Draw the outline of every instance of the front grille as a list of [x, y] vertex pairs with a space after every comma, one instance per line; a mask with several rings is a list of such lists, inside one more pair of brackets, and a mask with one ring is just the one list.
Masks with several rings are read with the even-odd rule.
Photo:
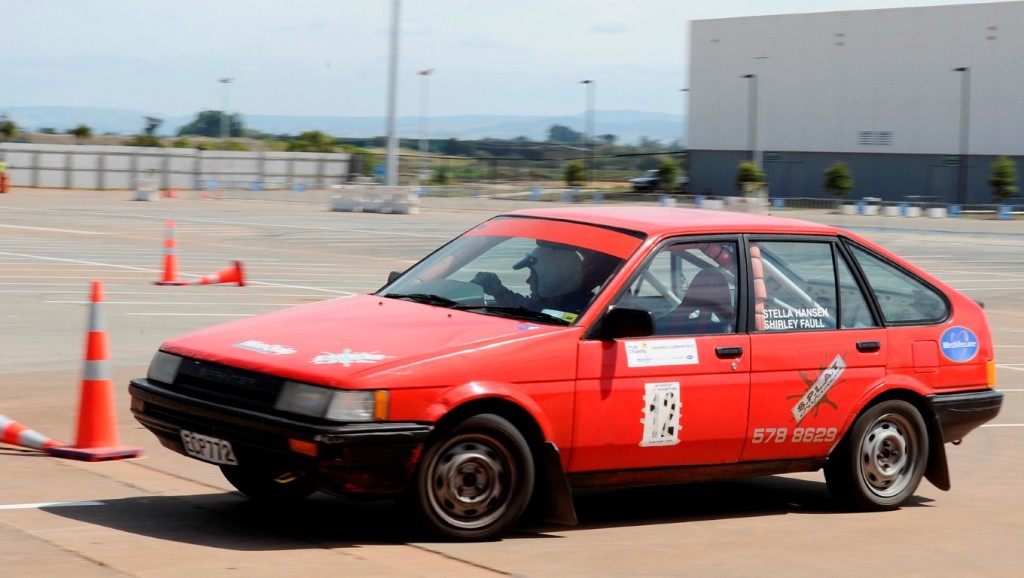
[[283, 378], [206, 361], [184, 358], [181, 363], [175, 383], [166, 385], [166, 389], [192, 398], [241, 409], [254, 410], [266, 413], [277, 414], [273, 407], [284, 382]]

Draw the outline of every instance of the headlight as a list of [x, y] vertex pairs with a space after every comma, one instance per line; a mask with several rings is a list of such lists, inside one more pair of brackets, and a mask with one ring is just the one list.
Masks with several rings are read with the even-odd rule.
[[148, 370], [147, 378], [153, 381], [169, 384], [173, 384], [176, 378], [182, 358], [162, 351], [158, 351], [153, 358]]
[[386, 419], [388, 395], [383, 391], [344, 391], [288, 381], [284, 385], [275, 403], [275, 409], [283, 411], [341, 422], [366, 422]]

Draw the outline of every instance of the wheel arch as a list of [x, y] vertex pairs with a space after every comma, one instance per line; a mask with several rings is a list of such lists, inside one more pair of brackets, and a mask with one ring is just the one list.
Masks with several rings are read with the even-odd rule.
[[867, 410], [880, 403], [891, 400], [900, 400], [911, 404], [917, 409], [925, 423], [927, 431], [929, 453], [924, 475], [931, 484], [942, 491], [948, 491], [951, 487], [951, 483], [942, 432], [937, 416], [924, 397], [931, 392], [916, 384], [898, 384], [890, 382], [873, 391], [871, 395], [865, 396], [857, 406], [857, 411], [851, 413], [844, 427], [844, 434], [840, 443], [845, 443], [854, 422]]
[[533, 413], [511, 399], [499, 397], [483, 397], [469, 400], [452, 408], [437, 420], [435, 427], [427, 444], [431, 443], [457, 424], [475, 415], [484, 414], [494, 414], [506, 419], [519, 430], [529, 445], [537, 470], [533, 498], [537, 514], [545, 521], [568, 525], [576, 525], [577, 521], [571, 491], [561, 461], [560, 451], [556, 444], [547, 438], [543, 429]]

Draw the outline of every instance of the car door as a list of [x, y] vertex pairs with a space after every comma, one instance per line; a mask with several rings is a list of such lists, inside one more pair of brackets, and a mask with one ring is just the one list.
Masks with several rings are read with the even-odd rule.
[[[616, 298], [613, 307], [649, 310], [656, 320], [656, 335], [633, 339], [583, 340], [580, 346], [575, 414], [574, 443], [569, 469], [578, 472], [728, 463], [738, 460], [745, 435], [749, 389], [749, 336], [737, 332], [738, 305], [745, 302], [738, 265], [738, 238], [679, 239], [661, 245]], [[717, 274], [718, 284], [705, 282]]]
[[788, 239], [752, 239], [748, 247], [754, 304], [752, 308], [750, 418], [742, 461], [757, 461], [825, 456], [840, 438], [853, 404], [884, 377], [887, 357], [887, 337], [840, 245], [830, 238]]

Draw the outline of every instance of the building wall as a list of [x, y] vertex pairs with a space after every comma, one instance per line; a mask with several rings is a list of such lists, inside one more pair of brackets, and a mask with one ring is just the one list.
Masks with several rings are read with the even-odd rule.
[[[963, 136], [967, 135], [969, 202], [990, 202], [991, 196], [986, 183], [990, 164], [997, 156], [1024, 157], [1024, 116], [1018, 113], [1024, 86], [1024, 1], [983, 4], [838, 12], [692, 21], [689, 99], [689, 147], [692, 153], [690, 176], [694, 191], [730, 186], [738, 161], [755, 157], [762, 158], [773, 192], [792, 196], [821, 196], [822, 170], [837, 159], [851, 164], [856, 182], [854, 195], [890, 197], [908, 195], [941, 196], [957, 201], [955, 158], [961, 151]], [[967, 125], [961, 125], [963, 111], [967, 111]], [[968, 66], [968, 73], [953, 70]]]

